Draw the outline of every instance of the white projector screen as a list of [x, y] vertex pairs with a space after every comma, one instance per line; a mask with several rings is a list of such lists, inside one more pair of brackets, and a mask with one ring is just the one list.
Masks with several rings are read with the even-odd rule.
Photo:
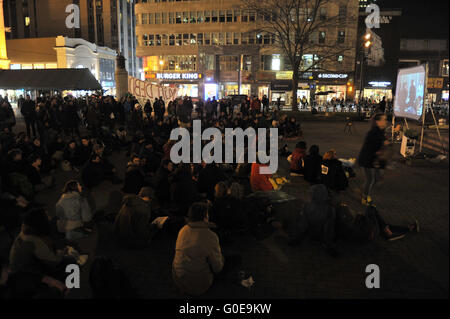
[[415, 67], [400, 69], [398, 73], [395, 98], [394, 103], [394, 113], [396, 117], [403, 117], [415, 120], [418, 120], [421, 116], [423, 111], [426, 79], [426, 69], [425, 65], [421, 65]]

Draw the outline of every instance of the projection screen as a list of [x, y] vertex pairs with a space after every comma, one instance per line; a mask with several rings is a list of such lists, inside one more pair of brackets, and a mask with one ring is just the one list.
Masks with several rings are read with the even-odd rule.
[[424, 103], [426, 76], [426, 65], [421, 65], [415, 67], [400, 69], [398, 73], [396, 91], [394, 103], [394, 115], [397, 117], [403, 117], [415, 120], [417, 120], [421, 117], [424, 107]]

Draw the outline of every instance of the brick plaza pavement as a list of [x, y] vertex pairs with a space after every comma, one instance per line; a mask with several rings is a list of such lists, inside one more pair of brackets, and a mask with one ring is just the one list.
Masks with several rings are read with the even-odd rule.
[[[394, 170], [386, 170], [384, 180], [375, 193], [374, 197], [379, 211], [390, 224], [406, 224], [416, 217], [421, 225], [421, 233], [411, 234], [398, 241], [388, 242], [381, 239], [369, 244], [362, 245], [339, 242], [340, 259], [330, 258], [316, 242], [306, 242], [297, 247], [288, 247], [286, 238], [281, 230], [277, 230], [268, 238], [259, 241], [250, 236], [237, 236], [233, 243], [223, 246], [224, 254], [238, 253], [242, 256], [244, 269], [254, 275], [256, 283], [252, 292], [230, 283], [219, 282], [203, 298], [448, 298], [448, 245], [449, 241], [448, 196], [448, 163], [430, 164], [410, 167], [396, 160]], [[113, 240], [111, 223], [103, 222], [98, 225], [98, 232], [83, 245], [88, 252], [111, 257], [115, 263], [126, 271], [142, 298], [183, 298], [177, 294], [171, 278], [171, 264], [174, 254], [176, 236], [160, 233], [148, 249], [132, 250], [121, 249]], [[302, 122], [305, 142], [319, 145], [322, 153], [331, 148], [336, 149], [339, 157], [356, 157], [369, 127], [368, 123], [355, 123], [356, 133], [352, 135], [344, 134], [344, 122]], [[283, 191], [298, 198], [277, 215], [282, 222], [301, 207], [301, 202], [308, 200], [309, 186], [299, 177], [287, 177], [292, 182], [283, 187]], [[117, 210], [119, 206], [119, 190], [121, 186], [105, 182], [91, 193], [98, 209]], [[362, 211], [363, 207], [359, 202], [363, 180], [363, 170], [356, 169], [357, 177], [350, 180], [350, 186], [341, 199], [348, 204], [352, 210]], [[365, 287], [365, 267], [369, 264], [377, 264], [381, 271], [381, 289], [370, 290]], [[71, 173], [57, 172], [58, 186], [55, 191], [41, 195], [41, 201], [47, 201], [50, 214], [54, 213], [54, 204], [58, 199], [62, 185]], [[87, 282], [88, 266], [82, 271], [82, 288], [70, 293], [70, 298], [84, 298], [90, 296]], [[112, 159], [123, 177], [126, 161], [124, 153], [112, 155]], [[279, 175], [286, 175], [288, 164], [286, 160], [280, 159]]]

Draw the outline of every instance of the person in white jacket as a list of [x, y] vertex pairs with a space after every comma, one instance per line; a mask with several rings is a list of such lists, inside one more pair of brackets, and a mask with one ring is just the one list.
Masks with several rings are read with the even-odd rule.
[[82, 238], [89, 234], [89, 230], [84, 227], [86, 223], [89, 223], [92, 219], [91, 209], [86, 198], [81, 195], [82, 189], [81, 185], [75, 180], [70, 180], [65, 184], [62, 195], [56, 205], [56, 211], [58, 230], [66, 234], [66, 239], [71, 240]]

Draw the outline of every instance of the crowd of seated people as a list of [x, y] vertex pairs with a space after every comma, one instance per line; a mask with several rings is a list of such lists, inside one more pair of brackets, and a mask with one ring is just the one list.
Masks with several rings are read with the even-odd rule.
[[[147, 102], [143, 109], [132, 95], [117, 101], [111, 97], [91, 96], [77, 99], [69, 96], [63, 97], [38, 98], [34, 105], [39, 105], [38, 113], [47, 113], [32, 120], [26, 118], [28, 132], [14, 134], [10, 127], [4, 127], [1, 133], [1, 200], [12, 209], [1, 216], [1, 221], [11, 230], [23, 227], [12, 246], [8, 265], [1, 268], [10, 273], [34, 271], [36, 265], [27, 264], [33, 255], [43, 262], [36, 283], [59, 288], [61, 294], [67, 293], [58, 272], [66, 261], [63, 253], [52, 250], [51, 239], [52, 233], [47, 230], [48, 217], [42, 209], [37, 212], [34, 208], [43, 206], [36, 201], [36, 194], [48, 190], [54, 184], [50, 177], [55, 170], [66, 170], [78, 174], [78, 180], [68, 180], [56, 205], [57, 230], [67, 241], [75, 241], [90, 234], [95, 213], [85, 197], [83, 189], [94, 190], [106, 181], [120, 186], [123, 197], [120, 210], [114, 214], [114, 235], [118, 242], [126, 247], [148, 247], [163, 225], [172, 225], [178, 235], [173, 268], [174, 281], [181, 292], [194, 295], [203, 293], [210, 288], [217, 274], [234, 268], [233, 258], [223, 257], [219, 241], [244, 231], [255, 234], [261, 225], [269, 225], [273, 221], [270, 203], [249, 199], [248, 195], [254, 192], [265, 192], [279, 189], [271, 174], [262, 174], [259, 169], [268, 165], [260, 162], [231, 164], [201, 163], [172, 163], [169, 153], [175, 142], [170, 140], [171, 130], [182, 125], [192, 132], [192, 101], [188, 98], [178, 98], [166, 105], [162, 98]], [[288, 119], [275, 112], [265, 114], [259, 111], [255, 100], [252, 109], [247, 100], [233, 109], [212, 100], [197, 105], [195, 112], [203, 128], [216, 127], [224, 134], [226, 128], [280, 128], [282, 136], [289, 138], [301, 136], [300, 126], [294, 118]], [[321, 158], [318, 147], [313, 145], [306, 153], [306, 143], [300, 142], [292, 154], [291, 169], [312, 184], [324, 184], [325, 189], [343, 190], [342, 175], [334, 152]], [[333, 214], [325, 214], [323, 186], [318, 189], [307, 214], [310, 226], [332, 223]], [[127, 155], [125, 179], [119, 178], [117, 168], [108, 157], [115, 151]], [[41, 121], [46, 123], [37, 124], [37, 133], [34, 140], [29, 137], [35, 123]], [[328, 250], [334, 250], [329, 234], [324, 241]], [[33, 112], [32, 102], [26, 102], [26, 112]], [[111, 268], [110, 263], [104, 260], [98, 264]], [[315, 210], [321, 211], [321, 218], [314, 215]], [[105, 285], [98, 289], [106, 293]]]

